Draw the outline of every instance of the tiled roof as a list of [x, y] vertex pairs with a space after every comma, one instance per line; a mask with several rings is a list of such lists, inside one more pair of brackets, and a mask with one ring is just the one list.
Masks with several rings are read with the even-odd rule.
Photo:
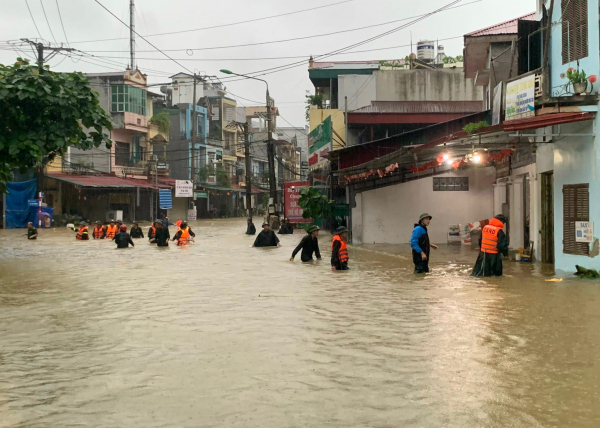
[[465, 33], [465, 37], [472, 37], [493, 35], [506, 34], [516, 34], [518, 31], [518, 20], [536, 21], [536, 13], [534, 12], [515, 19], [511, 20], [498, 24], [482, 29], [466, 34]]
[[370, 105], [348, 112], [351, 114], [374, 114], [397, 113], [413, 114], [434, 113], [450, 114], [459, 113], [470, 113], [482, 111], [482, 101], [372, 101]]
[[[147, 180], [123, 178], [107, 174], [90, 175], [76, 174], [70, 174], [59, 172], [48, 172], [47, 176], [54, 179], [71, 183], [81, 187], [100, 188], [145, 188], [156, 189], [154, 183]], [[159, 188], [169, 188], [173, 186], [162, 182], [164, 179], [159, 179]]]
[[379, 69], [379, 60], [368, 60], [366, 61], [345, 61], [323, 62], [314, 62], [312, 66], [313, 69], [321, 69], [325, 68], [332, 69]]

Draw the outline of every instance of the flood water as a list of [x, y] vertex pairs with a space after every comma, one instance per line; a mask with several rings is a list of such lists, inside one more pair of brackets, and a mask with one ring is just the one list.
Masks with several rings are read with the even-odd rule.
[[290, 253], [303, 234], [282, 237], [282, 249], [253, 249], [242, 219], [193, 222], [197, 243], [183, 248], [159, 249], [140, 239], [134, 249], [118, 250], [108, 241], [76, 242], [72, 230], [42, 230], [38, 241], [26, 241], [23, 230], [0, 231], [0, 427], [437, 427], [598, 427], [600, 420], [600, 282], [574, 279], [548, 283], [554, 272], [537, 264], [506, 262], [504, 278], [478, 279], [469, 276], [476, 254], [459, 246], [444, 246], [432, 255], [432, 275], [414, 277], [408, 245], [349, 246], [351, 271], [331, 273], [329, 261], [330, 235], [321, 233], [322, 263], [289, 262]]

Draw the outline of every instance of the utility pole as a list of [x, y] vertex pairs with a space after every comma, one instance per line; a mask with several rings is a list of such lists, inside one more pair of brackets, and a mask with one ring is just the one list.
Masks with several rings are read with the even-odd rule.
[[269, 169], [269, 178], [270, 196], [273, 202], [275, 216], [278, 216], [277, 205], [277, 192], [275, 170], [275, 154], [274, 145], [272, 139], [272, 121], [270, 97], [269, 92], [267, 87], [266, 98], [267, 120], [267, 146]]
[[[28, 39], [21, 39], [21, 41], [29, 43], [36, 52], [37, 54], [37, 58], [38, 68], [41, 70], [43, 67], [45, 62], [49, 61], [53, 57], [58, 53], [62, 51], [69, 52], [75, 51], [75, 49], [71, 48], [57, 47], [45, 46], [41, 43], [35, 42]], [[44, 51], [52, 51], [48, 56], [44, 57]]]
[[243, 123], [243, 128], [245, 143], [244, 142], [245, 157], [246, 179], [246, 205], [248, 218], [252, 219], [253, 215], [252, 201], [251, 186], [252, 186], [251, 179], [251, 164], [250, 153], [249, 130], [249, 126], [248, 122]]
[[346, 147], [350, 146], [349, 145], [348, 126], [348, 98], [349, 97], [345, 96], [345, 137]]
[[131, 70], [133, 71], [136, 69], [135, 64], [135, 9], [134, 0], [130, 0], [130, 62]]
[[197, 115], [196, 106], [197, 102], [196, 97], [196, 90], [197, 82], [196, 73], [194, 73], [193, 82], [194, 82], [193, 89], [193, 100], [192, 123], [192, 131], [191, 135], [192, 139], [192, 146], [191, 151], [192, 155], [191, 166], [191, 178], [192, 184], [195, 180], [197, 171], [196, 140], [197, 130]]

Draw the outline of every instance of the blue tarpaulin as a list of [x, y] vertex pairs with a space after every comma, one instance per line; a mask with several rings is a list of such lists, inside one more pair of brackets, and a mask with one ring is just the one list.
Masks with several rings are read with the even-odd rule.
[[172, 209], [172, 197], [171, 190], [159, 190], [159, 205], [160, 209]]
[[21, 182], [11, 182], [7, 183], [8, 193], [6, 196], [6, 225], [8, 229], [17, 228], [25, 228], [28, 222], [37, 222], [37, 216], [35, 210], [31, 210], [29, 206], [29, 200], [36, 198], [37, 186], [37, 179]]

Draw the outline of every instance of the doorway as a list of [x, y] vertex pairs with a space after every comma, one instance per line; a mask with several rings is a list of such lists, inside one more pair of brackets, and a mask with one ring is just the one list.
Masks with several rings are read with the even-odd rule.
[[541, 174], [541, 234], [542, 256], [542, 263], [554, 263], [554, 223], [553, 190], [553, 172]]

